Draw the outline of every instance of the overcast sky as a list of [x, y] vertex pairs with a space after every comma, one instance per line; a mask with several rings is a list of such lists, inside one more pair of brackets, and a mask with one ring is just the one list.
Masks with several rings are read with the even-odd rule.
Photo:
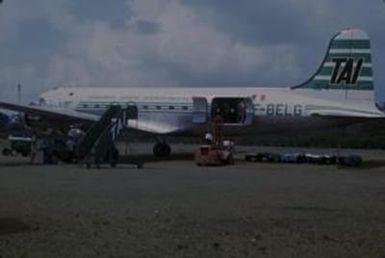
[[183, 0], [5, 0], [0, 9], [0, 99], [16, 100], [16, 84], [20, 82], [23, 87], [23, 99], [27, 101], [48, 89], [60, 86], [223, 86], [231, 87], [250, 86], [291, 86], [302, 82], [315, 72], [324, 56], [329, 40], [338, 31], [348, 27], [363, 28], [371, 37], [375, 64], [374, 68], [376, 87], [385, 86], [385, 3], [381, 0]]

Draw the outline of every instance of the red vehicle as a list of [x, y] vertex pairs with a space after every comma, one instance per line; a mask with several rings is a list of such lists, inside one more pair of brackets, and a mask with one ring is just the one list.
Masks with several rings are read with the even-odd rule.
[[233, 153], [232, 149], [229, 149], [222, 146], [212, 145], [201, 145], [197, 151], [195, 153], [195, 163], [199, 166], [214, 166], [225, 165], [234, 164]]
[[233, 142], [228, 140], [223, 141], [223, 119], [220, 113], [219, 113], [214, 116], [212, 123], [213, 138], [211, 143], [206, 143], [205, 145], [201, 145], [195, 153], [195, 163], [199, 166], [213, 166], [233, 164], [234, 163], [233, 154]]

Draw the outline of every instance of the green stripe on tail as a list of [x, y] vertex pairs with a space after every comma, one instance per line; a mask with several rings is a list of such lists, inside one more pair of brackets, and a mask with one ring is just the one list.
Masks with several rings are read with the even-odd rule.
[[349, 29], [340, 32], [334, 36], [329, 45], [328, 51], [322, 64], [315, 75], [314, 75], [306, 82], [293, 88], [323, 89], [362, 90], [373, 91], [374, 87], [373, 78], [373, 71], [370, 42], [368, 35], [364, 31], [355, 29]]

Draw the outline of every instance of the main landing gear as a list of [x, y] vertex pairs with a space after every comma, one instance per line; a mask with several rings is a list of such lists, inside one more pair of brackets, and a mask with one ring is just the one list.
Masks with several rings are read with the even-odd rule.
[[164, 140], [163, 142], [159, 142], [154, 145], [153, 149], [153, 153], [155, 157], [160, 157], [162, 158], [170, 156], [171, 152], [171, 148], [169, 144], [167, 144]]

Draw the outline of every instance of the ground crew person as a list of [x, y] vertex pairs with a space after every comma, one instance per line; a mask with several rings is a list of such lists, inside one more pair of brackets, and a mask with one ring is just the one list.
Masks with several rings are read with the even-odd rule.
[[212, 144], [213, 138], [212, 134], [208, 132], [205, 134], [205, 140], [206, 144]]

